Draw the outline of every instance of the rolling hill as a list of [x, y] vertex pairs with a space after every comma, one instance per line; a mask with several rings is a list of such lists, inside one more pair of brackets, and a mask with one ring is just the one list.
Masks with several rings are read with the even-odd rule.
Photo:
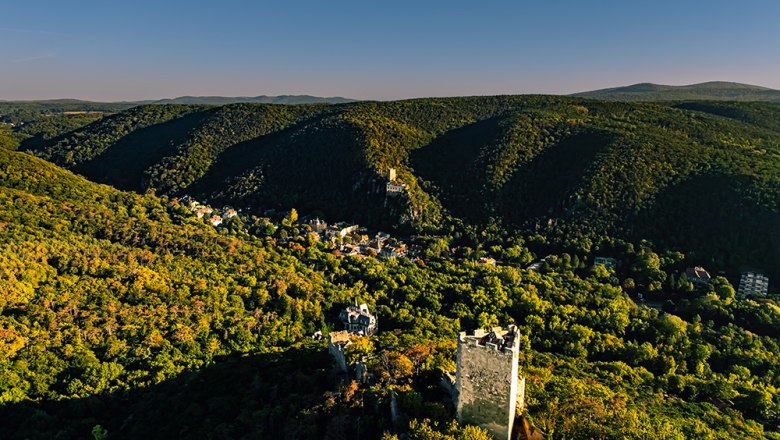
[[[320, 215], [331, 220], [351, 220], [379, 228], [396, 227], [419, 230], [439, 230], [455, 218], [480, 226], [497, 221], [512, 231], [541, 231], [566, 239], [605, 234], [635, 241], [647, 239], [698, 258], [711, 267], [736, 273], [744, 266], [758, 267], [774, 275], [780, 265], [780, 132], [777, 124], [780, 106], [772, 103], [692, 103], [670, 104], [602, 102], [570, 97], [526, 96], [502, 96], [295, 106], [236, 104], [219, 107], [145, 105], [101, 120], [49, 141], [23, 144], [25, 149], [100, 182], [139, 192], [153, 189], [162, 195], [189, 195], [218, 204], [231, 204], [261, 212], [270, 208]], [[392, 166], [398, 169], [399, 178], [408, 185], [407, 197], [386, 202], [381, 174]]]
[[729, 82], [707, 82], [698, 84], [678, 86], [662, 85], [647, 83], [634, 84], [629, 86], [612, 88], [576, 93], [571, 96], [613, 101], [679, 101], [702, 100], [733, 101], [757, 101], [780, 102], [780, 91], [763, 87]]
[[93, 102], [74, 99], [60, 99], [25, 101], [0, 101], [0, 147], [15, 149], [22, 140], [31, 137], [36, 137], [35, 142], [40, 142], [81, 127], [102, 117], [140, 105], [153, 104], [176, 105], [182, 104], [215, 106], [236, 103], [267, 103], [289, 105], [324, 103], [332, 104], [354, 102], [354, 100], [338, 97], [325, 98], [307, 95], [291, 95], [269, 96], [262, 95], [254, 97], [188, 96], [166, 99], [131, 102]]

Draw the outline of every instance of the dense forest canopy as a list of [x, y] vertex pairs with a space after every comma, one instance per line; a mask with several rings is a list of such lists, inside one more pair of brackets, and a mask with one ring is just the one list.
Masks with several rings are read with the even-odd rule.
[[131, 108], [133, 105], [126, 103], [104, 103], [73, 100], [49, 100], [45, 101], [0, 101], [0, 148], [16, 149], [22, 141], [32, 138], [31, 142], [42, 142], [81, 127], [97, 120], [105, 116]]
[[[485, 439], [485, 431], [453, 422], [451, 400], [439, 387], [442, 372], [453, 373], [457, 332], [515, 322], [521, 335], [521, 372], [527, 380], [525, 418], [552, 438], [780, 438], [780, 308], [777, 295], [736, 298], [733, 278], [741, 266], [754, 266], [774, 275], [780, 262], [778, 222], [780, 135], [776, 125], [777, 105], [757, 103], [622, 104], [561, 97], [510, 96], [318, 105], [143, 106], [100, 118], [72, 131], [22, 140], [22, 148], [44, 158], [0, 147], [0, 434], [0, 438], [267, 438], [360, 438]], [[421, 233], [416, 259], [342, 257], [333, 243], [316, 240], [296, 212], [395, 228], [394, 234]], [[381, 317], [379, 335], [357, 341], [346, 355], [351, 364], [366, 355], [373, 383], [339, 382], [333, 375], [326, 345], [310, 335], [339, 329], [338, 312], [357, 296]], [[215, 205], [230, 204], [248, 209], [216, 229], [177, 200], [186, 193]], [[408, 193], [396, 207], [384, 197], [382, 172], [393, 166]], [[711, 282], [695, 287], [684, 272], [692, 264], [704, 264], [714, 273]], [[615, 268], [593, 264], [598, 256], [614, 258]], [[482, 256], [500, 260], [496, 266], [479, 263]], [[91, 182], [58, 165], [114, 187]], [[267, 218], [269, 208], [289, 214]]]
[[[137, 107], [49, 140], [29, 139], [21, 147], [94, 180], [137, 192], [153, 190], [159, 195], [192, 195], [202, 200], [254, 209], [257, 214], [271, 208], [281, 211], [294, 208], [334, 220], [353, 220], [373, 227], [433, 231], [454, 220], [481, 226], [497, 222], [507, 229], [580, 239], [597, 232], [632, 241], [649, 239], [659, 246], [691, 254], [714, 270], [735, 278], [743, 268], [755, 268], [777, 277], [780, 264], [780, 128], [779, 104], [700, 102], [660, 104], [603, 102], [576, 98], [541, 96], [501, 96], [297, 106], [242, 104], [213, 107], [178, 105]], [[379, 175], [392, 167], [398, 169], [399, 179], [407, 185], [407, 200], [397, 209], [387, 210]]]

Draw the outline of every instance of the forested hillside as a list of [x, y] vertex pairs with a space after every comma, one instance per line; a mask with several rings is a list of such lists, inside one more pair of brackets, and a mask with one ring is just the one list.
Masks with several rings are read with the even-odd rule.
[[[662, 247], [684, 251], [710, 267], [734, 275], [747, 266], [780, 277], [780, 217], [777, 210], [780, 197], [780, 104], [698, 102], [670, 104], [601, 102], [577, 98], [536, 96], [504, 96], [296, 106], [237, 104], [220, 107], [174, 106], [142, 106], [104, 119], [52, 140], [29, 140], [22, 147], [96, 181], [139, 192], [154, 189], [158, 195], [192, 195], [200, 199], [263, 211], [293, 209], [335, 220], [353, 220], [372, 226], [435, 231], [459, 219], [479, 226], [497, 222], [508, 230], [535, 231], [564, 240], [577, 240], [603, 234], [633, 241], [648, 239]], [[407, 184], [408, 201], [398, 209], [387, 209], [380, 174], [392, 166], [398, 169], [399, 180]]]
[[[235, 219], [216, 230], [171, 199], [123, 192], [90, 182], [27, 154], [0, 149], [0, 342], [0, 438], [79, 438], [266, 437], [293, 438], [374, 437], [407, 433], [413, 438], [485, 438], [479, 430], [452, 425], [450, 401], [437, 387], [441, 372], [454, 370], [454, 342], [457, 331], [515, 321], [521, 329], [522, 373], [528, 378], [528, 418], [552, 438], [778, 438], [780, 333], [780, 309], [773, 299], [737, 301], [726, 279], [718, 278], [706, 289], [693, 291], [687, 283], [671, 283], [668, 292], [680, 292], [665, 313], [635, 305], [626, 293], [673, 275], [681, 257], [610, 240], [594, 246], [621, 259], [619, 273], [589, 266], [594, 254], [563, 254], [547, 261], [540, 272], [475, 264], [481, 248], [524, 262], [533, 244], [489, 230], [480, 233], [468, 228], [434, 240], [418, 261], [361, 259], [333, 255], [331, 246], [307, 238], [307, 228], [291, 217], [269, 230], [261, 218]], [[335, 382], [324, 343], [309, 338], [314, 331], [336, 329], [338, 310], [357, 295], [382, 317], [379, 336], [356, 344], [349, 359], [375, 352], [368, 365], [377, 379], [373, 386]], [[392, 423], [389, 406], [391, 391], [398, 396], [400, 419]]]
[[45, 101], [0, 101], [0, 148], [16, 149], [20, 142], [29, 138], [36, 137], [32, 142], [39, 143], [83, 126], [104, 116], [130, 108], [132, 105], [125, 103], [103, 103], [74, 100], [49, 100]]

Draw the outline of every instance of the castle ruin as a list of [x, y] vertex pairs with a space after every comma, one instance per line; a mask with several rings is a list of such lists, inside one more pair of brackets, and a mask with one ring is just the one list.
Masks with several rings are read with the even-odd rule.
[[395, 168], [390, 168], [387, 173], [386, 178], [386, 197], [395, 197], [405, 193], [407, 189], [407, 184], [397, 181], [397, 174]]
[[347, 331], [334, 331], [329, 334], [327, 338], [328, 340], [328, 349], [336, 364], [337, 371], [341, 373], [347, 373], [348, 369], [345, 351], [348, 346], [351, 345], [351, 334]]
[[467, 335], [465, 331], [460, 333], [457, 345], [457, 366], [454, 398], [458, 422], [473, 424], [484, 428], [497, 439], [510, 439], [517, 410], [524, 406], [525, 378], [518, 378], [519, 339], [516, 326], [511, 325], [506, 329], [496, 326], [490, 331], [476, 330], [473, 335]]

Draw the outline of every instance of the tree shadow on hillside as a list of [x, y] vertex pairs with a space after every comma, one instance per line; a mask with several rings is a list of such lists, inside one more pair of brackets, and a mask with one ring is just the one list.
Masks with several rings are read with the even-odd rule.
[[498, 210], [510, 223], [521, 224], [529, 219], [544, 216], [552, 217], [562, 214], [572, 202], [571, 198], [580, 186], [589, 180], [588, 171], [598, 159], [599, 155], [610, 147], [614, 137], [609, 133], [593, 130], [575, 134], [565, 138], [544, 150], [531, 161], [516, 171], [498, 195]]
[[380, 227], [394, 223], [383, 205], [385, 197], [384, 186], [376, 186], [376, 175], [365, 159], [363, 137], [358, 127], [325, 116], [311, 119], [279, 132], [236, 145], [222, 153], [216, 163], [203, 178], [188, 188], [186, 192], [218, 204], [222, 203], [258, 209], [288, 210], [293, 207], [300, 212], [321, 214], [330, 220], [352, 221]]
[[777, 271], [780, 266], [780, 218], [776, 201], [774, 206], [751, 199], [751, 194], [757, 194], [759, 182], [747, 176], [713, 173], [694, 176], [666, 188], [660, 192], [650, 206], [638, 213], [631, 223], [635, 226], [633, 235], [637, 238], [649, 238], [656, 243], [673, 248], [691, 250], [689, 256], [704, 264], [709, 264], [711, 269], [725, 270], [736, 280], [741, 267], [750, 266], [761, 269], [771, 278], [780, 276]]
[[685, 102], [673, 105], [674, 108], [692, 111], [697, 111], [753, 125], [759, 127], [775, 131], [780, 131], [780, 122], [779, 113], [780, 107], [775, 104], [762, 102], [742, 102], [738, 103], [730, 102], [715, 102], [697, 101], [695, 102]]
[[323, 395], [331, 386], [329, 375], [331, 359], [324, 346], [313, 345], [306, 348], [289, 349], [285, 352], [226, 357], [203, 369], [183, 373], [172, 379], [144, 389], [60, 401], [22, 402], [0, 406], [0, 438], [59, 439], [92, 438], [91, 431], [96, 424], [107, 430], [110, 438], [161, 438], [321, 438], [327, 421], [310, 410], [323, 401]]
[[[101, 118], [86, 125], [50, 138], [45, 137], [44, 133], [37, 133], [30, 137], [23, 139], [20, 144], [18, 151], [24, 151], [34, 153], [39, 153], [44, 152], [49, 148], [72, 135], [75, 132], [83, 131], [84, 129], [100, 122]], [[114, 114], [108, 118], [115, 116]]]
[[501, 125], [507, 118], [506, 114], [475, 122], [446, 132], [437, 137], [426, 146], [412, 151], [411, 160], [416, 173], [422, 178], [434, 183], [440, 190], [440, 198], [445, 207], [458, 216], [474, 221], [485, 221], [484, 209], [486, 202], [482, 193], [482, 189], [486, 183], [486, 171], [481, 163], [481, 156], [484, 149], [500, 140], [507, 130]]
[[111, 185], [120, 189], [140, 192], [144, 190], [144, 172], [167, 156], [175, 152], [176, 147], [218, 109], [210, 109], [187, 114], [169, 121], [136, 130], [123, 137], [92, 159], [74, 167], [74, 171], [83, 175], [94, 181]]
[[265, 163], [268, 157], [273, 156], [275, 151], [282, 149], [292, 135], [307, 125], [315, 123], [323, 119], [325, 115], [318, 115], [311, 118], [305, 119], [283, 129], [260, 136], [247, 141], [235, 144], [222, 151], [214, 161], [205, 174], [190, 185], [185, 191], [190, 194], [207, 195], [224, 186], [230, 179], [243, 174]]

